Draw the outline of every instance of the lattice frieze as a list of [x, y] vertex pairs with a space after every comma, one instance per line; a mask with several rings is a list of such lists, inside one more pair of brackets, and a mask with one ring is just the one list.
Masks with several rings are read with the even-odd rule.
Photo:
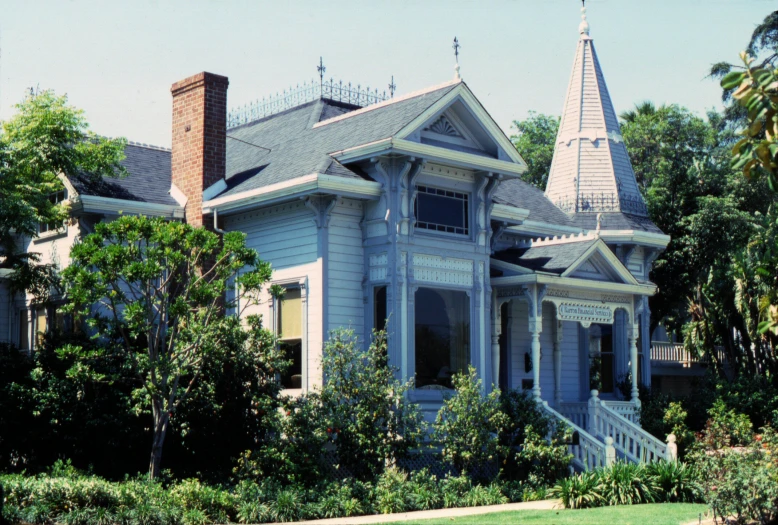
[[412, 258], [414, 276], [417, 281], [424, 282], [469, 286], [473, 286], [473, 261], [462, 259], [455, 259], [423, 254], [414, 254]]

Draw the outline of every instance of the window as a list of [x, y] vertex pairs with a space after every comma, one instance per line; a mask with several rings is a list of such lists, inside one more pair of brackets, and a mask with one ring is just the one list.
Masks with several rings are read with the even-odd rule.
[[612, 326], [608, 325], [597, 325], [593, 324], [590, 328], [589, 349], [589, 369], [590, 389], [595, 389], [602, 393], [614, 393], [614, 360], [612, 330]]
[[[39, 225], [39, 233], [44, 233], [52, 231], [58, 231], [62, 226], [62, 224], [57, 222], [49, 223], [40, 222]], [[57, 192], [55, 192], [49, 195], [49, 201], [54, 205], [58, 205], [66, 199], [66, 192], [64, 189]]]
[[47, 318], [47, 309], [44, 307], [38, 307], [36, 311], [35, 326], [35, 346], [37, 347], [42, 344], [44, 337], [47, 332], [48, 327]]
[[465, 372], [470, 361], [470, 300], [465, 292], [424, 288], [419, 288], [415, 296], [415, 346], [416, 388], [425, 389], [452, 389], [451, 377], [455, 374]]
[[29, 310], [25, 309], [19, 310], [19, 336], [18, 340], [19, 344], [19, 348], [23, 350], [30, 350], [29, 337]]
[[415, 204], [416, 227], [423, 229], [449, 233], [461, 234], [465, 235], [469, 234], [468, 194], [453, 191], [423, 186], [419, 186]]
[[285, 359], [291, 362], [290, 366], [280, 379], [283, 388], [302, 388], [302, 296], [300, 288], [287, 288], [285, 293], [280, 299], [276, 310], [278, 318], [277, 331], [279, 335], [279, 346], [285, 355]]
[[385, 330], [388, 316], [387, 311], [387, 286], [379, 286], [374, 288], [373, 299], [374, 314], [373, 327], [376, 330]]

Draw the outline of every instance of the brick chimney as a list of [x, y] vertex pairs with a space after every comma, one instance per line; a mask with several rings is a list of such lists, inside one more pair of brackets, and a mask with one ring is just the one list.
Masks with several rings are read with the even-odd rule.
[[171, 91], [173, 99], [172, 110], [172, 182], [187, 198], [185, 213], [187, 222], [194, 226], [202, 226], [204, 222], [202, 210], [202, 191], [226, 177], [226, 131], [228, 78], [207, 72], [203, 72], [172, 84]]

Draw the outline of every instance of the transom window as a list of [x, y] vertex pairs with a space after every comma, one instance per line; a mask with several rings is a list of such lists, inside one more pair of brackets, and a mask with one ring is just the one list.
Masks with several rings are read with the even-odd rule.
[[469, 215], [468, 211], [469, 201], [468, 194], [445, 189], [423, 186], [418, 186], [418, 191], [415, 203], [416, 228], [465, 235], [469, 234]]
[[[56, 222], [50, 223], [41, 222], [39, 225], [39, 233], [44, 233], [57, 230], [61, 228], [63, 224]], [[66, 198], [66, 192], [64, 189], [53, 193], [48, 196], [49, 200], [53, 205], [57, 205], [63, 202]]]

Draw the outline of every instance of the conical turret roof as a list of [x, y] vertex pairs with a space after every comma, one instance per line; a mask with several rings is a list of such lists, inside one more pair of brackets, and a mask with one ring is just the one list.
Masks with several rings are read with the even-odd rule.
[[586, 18], [584, 7], [579, 31], [580, 35], [548, 180], [545, 195], [566, 213], [582, 213], [617, 212], [646, 217], [647, 213], [621, 134], [619, 123], [608, 92]]

